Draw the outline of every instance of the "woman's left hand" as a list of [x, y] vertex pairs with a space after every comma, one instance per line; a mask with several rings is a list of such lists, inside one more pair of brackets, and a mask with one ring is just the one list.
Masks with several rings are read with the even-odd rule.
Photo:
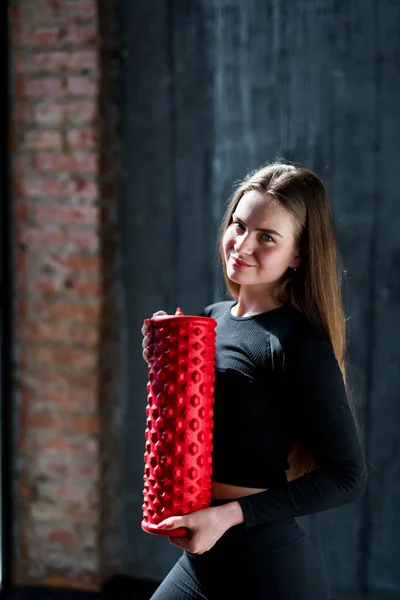
[[170, 543], [182, 549], [195, 554], [201, 554], [211, 549], [222, 535], [232, 526], [243, 522], [243, 514], [240, 506], [238, 502], [233, 501], [218, 507], [212, 507], [193, 512], [187, 515], [170, 517], [158, 524], [158, 527], [166, 530], [181, 527], [186, 527], [189, 531], [188, 535], [183, 537], [169, 537]]

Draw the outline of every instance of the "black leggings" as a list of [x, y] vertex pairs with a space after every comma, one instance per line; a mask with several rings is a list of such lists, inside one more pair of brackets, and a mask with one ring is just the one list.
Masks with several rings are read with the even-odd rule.
[[[244, 524], [231, 527], [209, 551], [199, 555], [192, 554], [185, 551], [152, 596], [151, 600], [228, 600], [241, 597], [245, 600], [330, 600], [330, 586], [323, 554], [312, 544], [306, 533], [302, 530], [294, 519], [288, 518], [253, 527], [246, 531]], [[224, 503], [222, 501], [213, 501], [213, 505]]]

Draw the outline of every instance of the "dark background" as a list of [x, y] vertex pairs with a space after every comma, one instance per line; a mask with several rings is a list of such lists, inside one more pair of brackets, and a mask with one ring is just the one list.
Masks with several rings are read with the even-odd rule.
[[399, 3], [394, 1], [274, 0], [157, 1], [137, 2], [119, 1], [121, 37], [122, 187], [119, 212], [121, 241], [120, 270], [123, 344], [119, 416], [120, 457], [123, 470], [120, 483], [121, 515], [118, 548], [121, 574], [160, 581], [180, 554], [165, 541], [140, 530], [144, 442], [146, 366], [141, 357], [140, 330], [143, 319], [161, 308], [171, 313], [179, 305], [187, 315], [196, 312], [208, 303], [226, 298], [217, 251], [217, 235], [223, 208], [239, 178], [269, 161], [281, 158], [312, 168], [323, 178], [331, 197], [342, 259], [346, 270], [346, 307], [349, 329], [349, 378], [355, 393], [370, 474], [366, 495], [359, 502], [298, 520], [324, 552], [333, 585], [339, 593], [400, 596], [400, 514], [399, 390], [400, 266], [398, 175], [399, 100], [400, 80]]

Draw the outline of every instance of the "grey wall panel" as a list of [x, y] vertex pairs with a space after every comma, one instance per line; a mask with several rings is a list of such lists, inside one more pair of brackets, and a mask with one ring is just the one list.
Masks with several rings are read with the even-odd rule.
[[174, 301], [187, 314], [195, 314], [212, 301], [212, 276], [215, 260], [215, 240], [216, 232], [212, 217], [212, 206], [215, 201], [212, 194], [210, 173], [212, 156], [214, 145], [214, 128], [212, 104], [213, 81], [212, 26], [212, 14], [205, 13], [199, 1], [186, 6], [186, 10], [182, 10], [182, 3], [176, 0], [172, 4], [172, 11], [170, 24], [173, 41], [173, 112], [172, 116], [174, 140], [173, 157], [174, 163], [173, 167], [174, 185], [173, 193], [174, 215], [178, 248], [175, 267], [176, 283]]
[[370, 484], [370, 560], [368, 572], [370, 590], [395, 594], [400, 590], [400, 440], [398, 429], [400, 418], [400, 381], [399, 377], [400, 349], [398, 333], [400, 329], [400, 222], [399, 179], [400, 163], [398, 153], [400, 125], [399, 104], [400, 75], [399, 71], [400, 51], [399, 33], [400, 17], [400, 4], [392, 2], [378, 3], [376, 9], [377, 76], [379, 80], [379, 96], [377, 110], [380, 117], [376, 153], [376, 171], [377, 217], [373, 232], [375, 261], [373, 364], [373, 373], [370, 410], [372, 427], [371, 444], [371, 460], [376, 470]]
[[122, 91], [123, 113], [123, 201], [121, 205], [122, 267], [125, 327], [122, 333], [125, 357], [122, 376], [123, 392], [121, 400], [121, 433], [124, 451], [121, 461], [121, 501], [120, 548], [121, 570], [134, 576], [155, 579], [159, 578], [165, 570], [164, 552], [166, 541], [144, 533], [141, 529], [144, 439], [147, 368], [141, 356], [141, 328], [143, 319], [159, 309], [169, 309], [173, 302], [174, 264], [176, 257], [177, 236], [174, 222], [173, 169], [171, 111], [171, 91], [172, 81], [170, 69], [171, 44], [168, 7], [166, 2], [126, 2], [123, 6], [124, 31], [123, 48], [123, 87]]
[[[328, 53], [325, 58], [325, 69], [320, 74], [319, 87], [326, 92], [325, 135], [323, 141], [329, 148], [327, 170], [321, 173], [327, 184], [331, 195], [340, 251], [344, 266], [348, 272], [346, 314], [348, 319], [349, 337], [348, 353], [349, 357], [349, 378], [357, 405], [364, 444], [368, 435], [364, 415], [365, 405], [368, 399], [367, 372], [369, 361], [368, 349], [371, 343], [369, 323], [372, 308], [370, 295], [373, 273], [370, 268], [371, 253], [370, 248], [373, 231], [375, 210], [373, 189], [375, 178], [374, 161], [375, 133], [373, 124], [376, 116], [375, 50], [373, 43], [366, 46], [364, 41], [373, 29], [372, 2], [364, 2], [364, 18], [357, 23], [355, 5], [333, 4], [329, 25], [326, 29], [326, 42], [319, 50], [323, 53], [328, 45]], [[363, 518], [364, 500], [315, 516], [315, 532], [324, 551], [329, 571], [336, 588], [356, 593], [362, 590], [365, 577], [363, 570]]]
[[397, 112], [399, 45], [397, 31], [399, 4], [388, 1], [368, 0], [349, 3], [327, 0], [300, 2], [273, 0], [201, 0], [183, 3], [176, 0], [131, 3], [121, 0], [122, 28], [125, 33], [123, 70], [123, 144], [124, 184], [121, 196], [123, 310], [126, 322], [123, 338], [126, 358], [121, 368], [121, 436], [124, 441], [120, 551], [122, 573], [160, 580], [179, 554], [166, 541], [140, 531], [144, 439], [146, 366], [142, 360], [140, 328], [143, 318], [159, 308], [172, 311], [180, 304], [186, 313], [199, 311], [206, 303], [226, 298], [216, 248], [216, 239], [224, 206], [233, 191], [233, 184], [251, 169], [280, 157], [314, 168], [325, 181], [331, 197], [341, 256], [349, 276], [345, 282], [349, 340], [349, 379], [358, 408], [362, 439], [371, 471], [367, 495], [356, 503], [298, 520], [324, 552], [334, 589], [350, 593], [400, 591], [400, 584], [396, 570], [400, 536], [397, 500], [400, 482], [399, 449], [395, 428], [399, 415], [396, 370], [399, 360], [396, 334], [399, 317], [398, 256], [398, 221], [396, 195], [398, 117]]

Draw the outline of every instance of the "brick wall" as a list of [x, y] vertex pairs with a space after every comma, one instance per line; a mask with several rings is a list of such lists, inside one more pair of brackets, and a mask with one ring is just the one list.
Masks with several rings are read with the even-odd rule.
[[112, 483], [114, 472], [109, 450], [113, 447], [112, 426], [115, 382], [115, 340], [116, 318], [113, 296], [113, 281], [116, 151], [113, 135], [115, 120], [113, 97], [112, 37], [107, 35], [111, 13], [104, 14], [108, 2], [102, 1], [100, 13], [94, 0], [14, 0], [10, 7], [12, 120], [11, 133], [15, 250], [15, 425], [16, 431], [15, 492], [15, 535], [14, 582], [34, 583], [96, 588], [112, 568]]

